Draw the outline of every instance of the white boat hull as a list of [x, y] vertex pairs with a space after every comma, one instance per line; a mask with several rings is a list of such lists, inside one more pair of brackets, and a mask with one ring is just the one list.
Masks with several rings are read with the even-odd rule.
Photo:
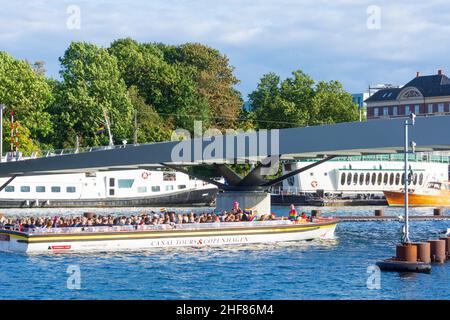
[[50, 235], [35, 237], [27, 237], [19, 233], [0, 232], [0, 251], [7, 251], [27, 253], [83, 252], [96, 251], [106, 251], [141, 250], [165, 247], [192, 247], [236, 245], [259, 243], [268, 243], [333, 238], [337, 222], [328, 223], [311, 223], [300, 226], [295, 224], [278, 226], [262, 227], [233, 228], [219, 228], [203, 230], [199, 229], [193, 230], [182, 230], [162, 232], [138, 232], [122, 234], [118, 232], [111, 234], [90, 233], [69, 235]]

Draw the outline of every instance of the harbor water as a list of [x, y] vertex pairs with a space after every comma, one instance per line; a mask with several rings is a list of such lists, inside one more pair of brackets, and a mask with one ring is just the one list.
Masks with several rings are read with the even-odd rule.
[[[27, 255], [12, 253], [0, 253], [0, 299], [294, 299], [298, 300], [337, 299], [450, 299], [450, 262], [440, 265], [434, 265], [431, 274], [381, 273], [379, 281], [372, 281], [377, 275], [370, 271], [378, 260], [395, 256], [395, 245], [400, 239], [402, 224], [396, 221], [370, 221], [366, 222], [341, 222], [336, 229], [336, 239], [307, 242], [216, 247], [157, 249], [137, 252], [74, 254]], [[416, 241], [440, 238], [450, 225], [450, 221], [411, 221], [411, 240]], [[325, 216], [373, 215], [374, 207], [341, 207], [337, 208], [320, 208]], [[49, 214], [43, 209], [10, 209], [1, 211], [7, 215]], [[135, 214], [147, 208], [93, 209], [88, 211], [107, 213]], [[52, 210], [51, 215], [81, 214], [87, 209], [67, 209], [56, 212]], [[412, 208], [411, 215], [432, 214], [432, 208]], [[385, 208], [385, 214], [402, 216], [404, 210], [400, 208]], [[73, 270], [78, 270], [79, 287], [72, 286]], [[287, 215], [288, 207], [273, 207], [274, 213]], [[211, 210], [210, 208], [195, 208], [194, 211]], [[312, 208], [299, 208], [308, 212]]]

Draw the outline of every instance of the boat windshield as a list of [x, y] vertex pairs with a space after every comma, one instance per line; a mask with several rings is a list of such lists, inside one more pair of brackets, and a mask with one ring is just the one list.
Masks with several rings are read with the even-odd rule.
[[441, 186], [442, 184], [438, 182], [430, 182], [429, 184], [428, 182], [427, 188], [432, 189], [434, 189], [441, 190]]

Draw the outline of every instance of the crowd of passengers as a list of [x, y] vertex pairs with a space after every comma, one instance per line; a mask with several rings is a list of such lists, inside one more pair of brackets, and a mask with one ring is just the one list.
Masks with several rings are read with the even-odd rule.
[[[152, 211], [148, 213], [143, 212], [138, 215], [124, 216], [108, 215], [104, 215], [89, 213], [82, 216], [61, 216], [50, 217], [46, 216], [7, 218], [0, 215], [0, 229], [7, 229], [20, 231], [24, 231], [41, 228], [45, 229], [56, 228], [77, 227], [110, 226], [129, 226], [152, 225], [169, 224], [174, 225], [178, 224], [201, 223], [217, 223], [255, 221], [263, 221], [285, 219], [282, 217], [278, 219], [274, 213], [257, 216], [253, 211], [244, 211], [235, 203], [233, 208], [230, 212], [225, 211], [221, 213], [180, 213], [163, 211], [159, 213]], [[304, 212], [301, 215], [295, 216], [295, 220], [308, 220]], [[292, 210], [292, 208], [288, 218], [292, 221]]]

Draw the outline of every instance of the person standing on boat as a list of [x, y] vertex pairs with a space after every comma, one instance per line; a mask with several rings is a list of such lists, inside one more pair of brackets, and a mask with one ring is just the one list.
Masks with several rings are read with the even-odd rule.
[[291, 208], [289, 212], [289, 220], [294, 221], [297, 219], [298, 215], [298, 214], [295, 208], [294, 204], [291, 204]]
[[236, 200], [233, 204], [233, 205], [232, 213], [235, 214], [239, 214], [243, 213], [243, 211], [239, 206], [239, 204]]

